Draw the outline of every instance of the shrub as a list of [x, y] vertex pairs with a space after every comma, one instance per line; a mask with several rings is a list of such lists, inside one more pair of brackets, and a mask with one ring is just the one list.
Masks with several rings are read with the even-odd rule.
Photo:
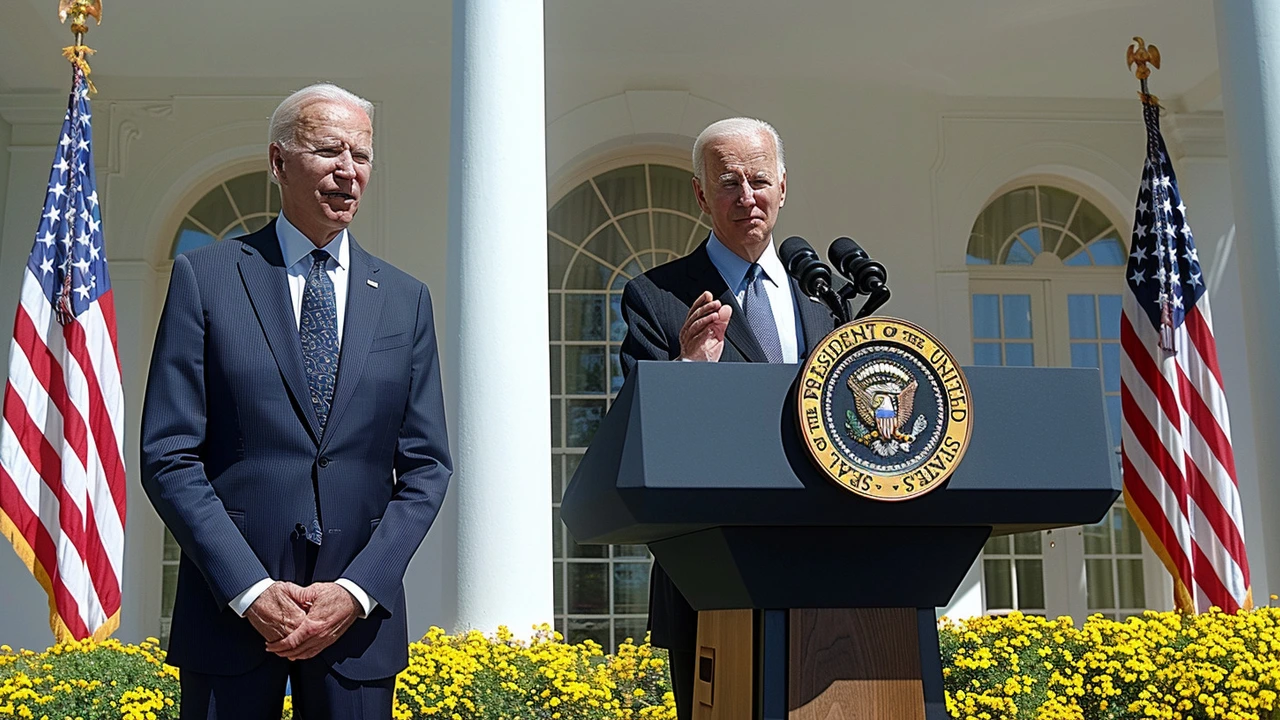
[[947, 708], [953, 718], [988, 720], [1125, 720], [1132, 718], [1266, 720], [1276, 717], [1280, 687], [1280, 609], [1267, 608], [1227, 615], [1217, 610], [1194, 616], [1150, 611], [1119, 623], [1095, 614], [1077, 629], [1067, 617], [1052, 620], [1019, 614], [941, 623], [940, 634]]

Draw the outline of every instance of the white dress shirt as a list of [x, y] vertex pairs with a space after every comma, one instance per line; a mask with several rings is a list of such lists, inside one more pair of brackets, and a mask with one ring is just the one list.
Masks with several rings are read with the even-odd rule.
[[[295, 324], [300, 325], [302, 303], [307, 277], [315, 263], [309, 254], [317, 248], [305, 235], [289, 222], [282, 211], [276, 222], [276, 232], [286, 266]], [[350, 257], [348, 234], [345, 229], [323, 248], [331, 255], [326, 262], [326, 271], [334, 286], [338, 333], [338, 342], [340, 347], [344, 326]], [[267, 578], [256, 583], [232, 600], [229, 605], [242, 618], [254, 601], [274, 583], [273, 579]], [[362, 618], [378, 605], [369, 595], [353, 582], [344, 577], [335, 581], [354, 596], [363, 610]]]
[[[798, 309], [792, 291], [790, 280], [775, 249], [771, 237], [769, 246], [757, 261], [763, 270], [762, 277], [780, 341], [783, 363], [797, 363], [799, 358], [799, 348], [803, 347], [802, 328], [798, 318]], [[734, 294], [739, 307], [743, 304], [747, 287], [747, 275], [751, 264], [726, 247], [712, 231], [708, 240], [707, 251], [711, 261]]]

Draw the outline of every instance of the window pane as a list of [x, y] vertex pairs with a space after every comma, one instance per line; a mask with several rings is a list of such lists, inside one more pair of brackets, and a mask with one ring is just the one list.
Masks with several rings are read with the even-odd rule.
[[[697, 218], [701, 212], [691, 189], [692, 172], [686, 170], [662, 165], [649, 165], [651, 195], [650, 199], [654, 208], [667, 208], [684, 213]], [[660, 247], [665, 244], [663, 237], [657, 233], [655, 227], [655, 239]], [[671, 246], [684, 255], [685, 248]]]
[[618, 215], [648, 206], [646, 179], [643, 165], [633, 165], [608, 172], [596, 177], [594, 181], [606, 203], [614, 215]]
[[1085, 267], [1093, 265], [1093, 260], [1089, 255], [1087, 249], [1082, 248], [1078, 251], [1063, 261], [1066, 266], [1073, 266]]
[[620, 342], [625, 339], [627, 328], [622, 311], [622, 293], [610, 293], [609, 300], [609, 339], [613, 342]]
[[1057, 249], [1056, 255], [1065, 262], [1069, 258], [1083, 246], [1079, 243], [1069, 236], [1064, 236]]
[[552, 289], [558, 289], [564, 286], [566, 271], [576, 252], [575, 248], [563, 241], [548, 235], [548, 287]]
[[1106, 343], [1102, 347], [1104, 391], [1110, 393], [1120, 391], [1120, 345], [1116, 343]]
[[553, 453], [551, 460], [551, 467], [552, 503], [561, 503], [564, 488], [567, 483], [563, 470], [563, 455]]
[[572, 243], [579, 243], [608, 219], [608, 215], [590, 184], [585, 183], [572, 191], [553, 207], [548, 214], [547, 221], [548, 231], [558, 234]]
[[1105, 520], [1101, 523], [1083, 527], [1084, 545], [1085, 554], [1094, 555], [1110, 554], [1112, 550], [1110, 527]]
[[1004, 262], [1010, 265], [1031, 265], [1034, 261], [1034, 255], [1021, 241], [1015, 240], [1010, 246]]
[[618, 219], [617, 223], [632, 248], [639, 252], [653, 247], [653, 241], [650, 229], [649, 214], [647, 212]]
[[643, 558], [647, 559], [649, 556], [647, 546], [640, 544], [634, 545], [617, 545], [613, 546], [615, 558]]
[[[681, 252], [695, 229], [695, 223], [687, 218], [670, 213], [655, 211], [652, 216], [655, 244], [659, 247], [665, 247], [677, 249]], [[693, 195], [686, 186], [684, 190], [686, 194]]]
[[560, 511], [558, 507], [551, 508], [551, 520], [553, 527], [553, 557], [562, 558], [564, 554], [564, 527], [560, 517]]
[[[568, 603], [567, 612], [577, 614], [608, 614], [609, 580], [608, 563], [575, 562], [566, 564]], [[607, 636], [603, 642], [609, 642]]]
[[638, 613], [642, 614], [647, 612], [648, 602], [649, 572], [650, 566], [648, 562], [640, 563], [628, 562], [614, 564], [614, 612], [624, 614]]
[[1119, 607], [1142, 608], [1146, 605], [1142, 559], [1117, 559], [1116, 568], [1119, 579]]
[[975, 222], [971, 231], [966, 255], [981, 264], [988, 264], [999, 261], [997, 254], [1007, 238], [1019, 229], [1038, 223], [1036, 192], [1031, 186], [1009, 192], [993, 201], [982, 213]]
[[1015, 561], [1016, 567], [1018, 603], [1018, 610], [1041, 610], [1045, 609], [1043, 570], [1043, 562], [1038, 559], [1019, 559]]
[[1111, 395], [1104, 398], [1111, 436], [1112, 446], [1117, 447], [1120, 445], [1121, 425], [1121, 398], [1117, 395]]
[[1072, 343], [1071, 348], [1072, 368], [1096, 368], [1099, 366], [1098, 349], [1096, 344], [1092, 343]]
[[172, 617], [172, 614], [176, 596], [178, 573], [179, 568], [178, 565], [164, 565], [162, 572], [162, 603], [160, 611], [162, 617]]
[[1013, 609], [1013, 593], [1011, 567], [1011, 562], [1007, 560], [984, 560], [984, 574], [983, 581], [986, 609]]
[[1021, 294], [1002, 295], [1003, 313], [1003, 337], [1013, 339], [1029, 339], [1033, 337], [1032, 332], [1031, 309], [1030, 296]]
[[615, 618], [614, 650], [629, 638], [633, 644], [638, 645], [644, 643], [646, 632], [646, 620], [642, 618]]
[[168, 561], [176, 561], [180, 559], [181, 555], [180, 547], [169, 529], [165, 528], [164, 532], [163, 553], [163, 560]]
[[1028, 367], [1034, 366], [1034, 348], [1032, 344], [1028, 343], [1008, 343], [1005, 347], [1005, 365], [1009, 366]]
[[243, 222], [248, 232], [253, 233], [265, 227], [272, 219], [272, 215], [263, 214], [244, 218]]
[[1040, 198], [1040, 214], [1043, 221], [1065, 228], [1072, 215], [1079, 197], [1073, 193], [1054, 187], [1042, 187], [1038, 187]]
[[567, 530], [567, 525], [565, 531], [565, 557], [570, 558], [608, 558], [608, 545], [580, 545], [574, 540], [571, 532]]
[[1086, 559], [1087, 606], [1089, 610], [1115, 608], [1114, 582], [1112, 575], [1112, 559]]
[[561, 294], [552, 292], [548, 296], [548, 309], [549, 335], [552, 340], [557, 340], [561, 339]]
[[974, 361], [976, 365], [999, 366], [1002, 364], [1000, 343], [975, 343], [974, 348]]
[[558, 395], [562, 393], [561, 372], [561, 367], [560, 363], [562, 352], [562, 347], [552, 344], [549, 348], [550, 354], [549, 358], [550, 364], [550, 386], [552, 395]]
[[225, 228], [236, 222], [239, 217], [232, 207], [223, 186], [220, 185], [204, 195], [187, 214], [215, 233], [220, 233]]
[[180, 254], [215, 242], [215, 238], [202, 230], [194, 223], [187, 219], [183, 219], [177, 234], [173, 253], [175, 257]]
[[551, 441], [552, 447], [563, 447], [563, 438], [561, 418], [563, 401], [555, 399], [551, 400]]
[[1140, 530], [1126, 508], [1120, 507], [1111, 511], [1119, 518], [1120, 522], [1116, 532], [1117, 553], [1130, 554], [1142, 554], [1142, 538]]
[[1091, 244], [1089, 249], [1097, 265], [1108, 266], [1122, 266], [1126, 264], [1126, 255], [1118, 239], [1110, 237]]
[[1068, 295], [1069, 329], [1071, 339], [1094, 339], [1098, 337], [1098, 331], [1096, 319], [1096, 304], [1094, 295], [1078, 295]]
[[609, 618], [594, 619], [574, 618], [570, 617], [567, 622], [566, 641], [575, 644], [589, 639], [594, 641], [604, 649], [609, 650], [610, 635], [610, 622]]
[[566, 276], [565, 286], [569, 288], [582, 289], [606, 289], [613, 275], [612, 269], [590, 257], [580, 253], [574, 260]]
[[565, 346], [564, 350], [565, 364], [565, 393], [570, 394], [603, 394], [606, 388], [605, 367], [605, 348], [600, 346]]
[[994, 294], [974, 294], [972, 298], [973, 324], [973, 334], [975, 338], [988, 339], [1000, 339], [999, 314], [999, 296]]
[[566, 400], [567, 428], [566, 446], [584, 448], [588, 446], [605, 414], [605, 400], [600, 400]]
[[1014, 544], [1014, 553], [1019, 555], [1038, 554], [1042, 553], [1042, 546], [1041, 535], [1039, 531], [1035, 532], [1019, 533], [1013, 536]]
[[1027, 247], [1033, 255], [1038, 255], [1042, 250], [1042, 246], [1039, 228], [1037, 227], [1025, 230], [1019, 234], [1019, 238], [1025, 243]]
[[608, 223], [597, 232], [584, 246], [584, 250], [604, 260], [606, 264], [616, 267], [622, 266], [633, 254], [631, 249], [623, 239], [622, 235], [613, 223]]
[[1120, 335], [1120, 318], [1122, 311], [1121, 295], [1098, 295], [1100, 321], [1102, 330], [1101, 336], [1106, 339], [1118, 339]]
[[226, 183], [236, 208], [242, 216], [267, 211], [267, 174], [263, 172], [254, 172], [232, 179]]
[[564, 454], [565, 472], [565, 481], [566, 487], [572, 481], [581, 462], [583, 455], [579, 453], [571, 453]]
[[1083, 242], [1087, 243], [1101, 235], [1111, 227], [1111, 221], [1098, 209], [1090, 203], [1082, 201], [1068, 229]]
[[554, 614], [564, 614], [565, 610], [564, 603], [564, 562], [554, 562], [553, 576], [554, 588]]
[[994, 554], [1010, 554], [1010, 540], [1008, 535], [991, 537], [984, 544], [983, 552]]
[[602, 294], [564, 294], [565, 315], [564, 340], [605, 341], [605, 316], [606, 296]]

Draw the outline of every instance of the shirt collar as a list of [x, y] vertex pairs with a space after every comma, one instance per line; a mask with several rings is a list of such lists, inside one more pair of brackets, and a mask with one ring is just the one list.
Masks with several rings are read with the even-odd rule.
[[[751, 264], [727, 248], [712, 230], [708, 239], [707, 250], [710, 259], [727, 283], [736, 292], [742, 286]], [[785, 283], [787, 275], [779, 257], [773, 248], [772, 237], [769, 246], [757, 262], [762, 267], [764, 277], [780, 287]]]
[[[276, 222], [276, 232], [286, 267], [292, 267], [305, 259], [317, 247], [286, 218], [282, 210]], [[333, 257], [339, 267], [348, 269], [349, 255], [348, 230], [344, 228], [324, 249]]]

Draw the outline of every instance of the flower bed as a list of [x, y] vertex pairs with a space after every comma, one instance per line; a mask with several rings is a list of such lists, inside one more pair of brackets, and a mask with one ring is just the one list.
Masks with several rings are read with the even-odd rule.
[[[1095, 616], [1077, 629], [1067, 617], [1051, 620], [1018, 614], [942, 622], [940, 632], [948, 710], [952, 717], [967, 720], [1127, 720], [1131, 718], [1280, 720], [1280, 609], [1265, 608], [1232, 616], [1214, 612], [1193, 617], [1153, 612], [1118, 623]], [[436, 628], [410, 647], [410, 665], [397, 679], [395, 716], [402, 719], [445, 718], [452, 720], [591, 720], [643, 718], [675, 720], [664, 654], [645, 644], [623, 643], [612, 656], [591, 641], [570, 645], [544, 626], [530, 641], [519, 641], [504, 629], [492, 637], [475, 631], [451, 636]], [[163, 664], [164, 655], [153, 638], [136, 646], [114, 640], [57, 645], [40, 654], [0, 646], [0, 717], [152, 720], [177, 718], [178, 670]]]
[[1117, 720], [1135, 718], [1266, 720], [1275, 717], [1280, 686], [1280, 611], [1271, 607], [1232, 615], [1215, 611], [1195, 616], [1152, 612], [1117, 623], [1095, 615], [1077, 629], [1068, 617], [1051, 620], [1014, 613], [1003, 617], [980, 617], [955, 623], [943, 621], [940, 634], [948, 711], [955, 718], [990, 720]]

